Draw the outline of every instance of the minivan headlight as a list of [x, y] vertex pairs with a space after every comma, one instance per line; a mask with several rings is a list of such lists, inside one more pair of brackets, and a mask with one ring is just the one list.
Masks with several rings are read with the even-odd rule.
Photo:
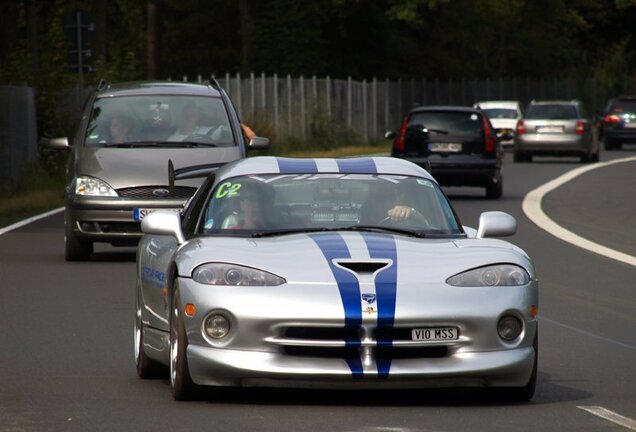
[[192, 277], [196, 282], [209, 285], [224, 285], [247, 286], [276, 286], [286, 283], [285, 279], [270, 273], [260, 270], [243, 266], [225, 263], [209, 263], [198, 266], [193, 272]]
[[509, 264], [499, 264], [497, 265], [491, 265], [470, 270], [451, 277], [447, 279], [446, 283], [453, 286], [464, 287], [493, 286], [520, 286], [529, 283], [530, 277], [526, 270], [517, 265]]
[[114, 197], [118, 196], [115, 190], [105, 182], [99, 179], [87, 176], [81, 176], [76, 178], [75, 185], [75, 194], [85, 196], [107, 196]]

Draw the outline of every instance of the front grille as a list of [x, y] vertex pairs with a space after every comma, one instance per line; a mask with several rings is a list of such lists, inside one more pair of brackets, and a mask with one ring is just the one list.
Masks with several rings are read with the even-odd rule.
[[[149, 198], [154, 199], [188, 199], [196, 192], [196, 188], [192, 187], [178, 186], [174, 187], [174, 190], [170, 192], [168, 186], [148, 186], [144, 187], [139, 187], [118, 189], [117, 193], [122, 197], [128, 198], [145, 199]], [[169, 192], [165, 195], [159, 196], [153, 193], [158, 190], [164, 190]]]
[[[365, 339], [363, 344], [363, 330], [354, 328], [314, 327], [295, 326], [284, 329], [281, 333], [282, 338], [276, 341], [286, 355], [307, 357], [326, 358], [354, 359], [359, 358], [364, 350], [377, 359], [406, 359], [429, 358], [441, 358], [449, 355], [449, 347], [456, 341], [450, 341], [451, 345], [447, 345], [442, 342], [423, 346], [420, 342], [411, 340], [411, 328], [373, 328], [368, 333], [369, 339]], [[400, 341], [399, 346], [389, 345], [388, 341]]]

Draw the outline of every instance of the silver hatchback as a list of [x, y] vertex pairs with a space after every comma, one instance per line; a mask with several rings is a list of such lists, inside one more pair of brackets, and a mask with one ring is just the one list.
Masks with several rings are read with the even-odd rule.
[[518, 121], [516, 127], [513, 148], [515, 162], [530, 162], [533, 155], [552, 156], [579, 156], [583, 162], [595, 162], [599, 160], [599, 148], [597, 134], [592, 123], [587, 117], [581, 103], [575, 99], [568, 101], [532, 101], [527, 108], [524, 119]]

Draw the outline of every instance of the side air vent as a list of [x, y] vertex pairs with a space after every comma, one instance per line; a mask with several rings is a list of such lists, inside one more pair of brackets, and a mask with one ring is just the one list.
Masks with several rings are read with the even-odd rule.
[[380, 262], [376, 261], [370, 262], [357, 262], [345, 261], [343, 262], [338, 262], [338, 266], [339, 265], [352, 271], [356, 273], [373, 273], [378, 270], [387, 266], [389, 264], [386, 262]]

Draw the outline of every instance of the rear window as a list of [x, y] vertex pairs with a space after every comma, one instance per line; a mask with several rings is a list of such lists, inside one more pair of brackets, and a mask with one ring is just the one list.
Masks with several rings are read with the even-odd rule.
[[515, 109], [495, 108], [481, 109], [490, 119], [515, 119], [518, 117], [518, 113]]
[[613, 105], [610, 111], [613, 113], [628, 112], [636, 112], [636, 100], [617, 100]]
[[525, 116], [526, 119], [553, 119], [557, 120], [562, 119], [575, 119], [579, 117], [576, 107], [574, 105], [558, 104], [543, 104], [539, 105], [530, 105]]
[[471, 112], [443, 111], [428, 111], [426, 112], [416, 112], [412, 113], [409, 119], [408, 126], [419, 124], [434, 132], [443, 131], [440, 133], [463, 134], [470, 135], [482, 133], [483, 127], [483, 122], [479, 114]]

